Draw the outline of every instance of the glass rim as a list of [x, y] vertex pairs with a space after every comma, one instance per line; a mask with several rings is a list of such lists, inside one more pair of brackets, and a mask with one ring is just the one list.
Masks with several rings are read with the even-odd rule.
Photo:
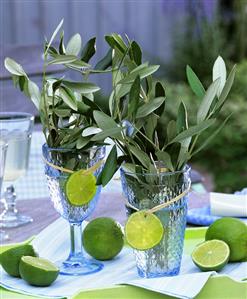
[[155, 177], [160, 176], [171, 176], [177, 174], [181, 174], [186, 173], [191, 171], [191, 168], [187, 163], [184, 168], [182, 170], [170, 171], [166, 172], [152, 173], [146, 172], [148, 173], [139, 173], [127, 171], [126, 172], [123, 168], [123, 166], [120, 167], [120, 171], [127, 175], [136, 175], [137, 177], [140, 176], [147, 176], [151, 177], [151, 176]]
[[85, 150], [79, 149], [72, 149], [59, 147], [55, 148], [57, 147], [49, 147], [47, 143], [46, 142], [42, 145], [42, 149], [46, 148], [47, 150], [52, 151], [64, 152], [75, 151], [83, 151], [81, 152], [85, 151], [85, 152], [90, 150], [93, 149], [98, 149], [105, 148], [105, 145], [97, 146], [93, 146]]
[[[31, 120], [34, 121], [35, 116], [33, 114], [25, 112], [15, 112], [11, 111], [13, 112], [0, 112], [0, 122], [19, 122], [27, 120]], [[14, 118], [11, 118], [12, 117]]]

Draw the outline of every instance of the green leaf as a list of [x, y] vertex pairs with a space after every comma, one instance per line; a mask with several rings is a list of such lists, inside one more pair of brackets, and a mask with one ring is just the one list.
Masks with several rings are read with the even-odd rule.
[[59, 91], [59, 96], [61, 97], [65, 104], [66, 104], [72, 109], [76, 111], [77, 111], [77, 103], [75, 97], [70, 89], [65, 86], [60, 86]]
[[159, 116], [153, 113], [149, 115], [148, 115], [145, 120], [146, 120], [145, 127], [146, 136], [151, 140], [153, 140], [153, 135], [156, 128], [159, 117]]
[[105, 70], [112, 65], [112, 49], [109, 49], [106, 55], [96, 64], [95, 69], [96, 70]]
[[155, 86], [155, 97], [165, 97], [165, 89], [162, 83], [158, 81]]
[[59, 24], [56, 28], [52, 35], [50, 40], [47, 46], [45, 51], [44, 55], [45, 57], [54, 39], [59, 31], [63, 24], [63, 21], [65, 20], [62, 19]]
[[187, 112], [186, 107], [182, 100], [179, 106], [177, 117], [177, 123], [176, 121], [177, 128], [177, 132], [179, 133], [187, 129], [188, 129], [188, 127]]
[[158, 159], [158, 160], [163, 162], [165, 167], [169, 169], [170, 171], [174, 171], [174, 168], [169, 153], [168, 153], [164, 151], [158, 151], [155, 153]]
[[73, 55], [63, 55], [57, 54], [55, 55], [54, 53], [53, 58], [55, 59], [50, 60], [48, 63], [48, 65], [55, 64], [66, 64], [71, 63], [77, 60], [77, 57]]
[[55, 109], [54, 110], [55, 114], [58, 116], [63, 118], [64, 117], [69, 117], [71, 114], [71, 110], [69, 109], [61, 109], [57, 108]]
[[125, 84], [132, 83], [139, 74], [140, 78], [141, 79], [142, 79], [152, 74], [158, 70], [159, 69], [159, 65], [154, 65], [150, 66], [145, 66], [144, 68], [140, 68], [140, 66], [139, 66], [133, 70], [121, 80], [117, 83], [120, 84]]
[[177, 160], [177, 169], [183, 169], [183, 168], [187, 162], [191, 157], [191, 156], [189, 152], [189, 148], [191, 141], [191, 139], [193, 138], [189, 137], [180, 142], [181, 145], [179, 153]]
[[81, 37], [79, 33], [77, 33], [71, 37], [66, 47], [66, 54], [69, 55], [73, 55], [77, 56], [80, 52], [82, 44], [82, 42]]
[[63, 83], [65, 85], [74, 91], [84, 94], [96, 92], [97, 91], [101, 89], [96, 85], [94, 83], [86, 82], [76, 82], [64, 80]]
[[96, 37], [94, 37], [90, 39], [86, 44], [82, 50], [81, 56], [81, 60], [85, 62], [88, 62], [95, 53], [96, 51]]
[[67, 66], [67, 67], [81, 72], [86, 72], [84, 71], [90, 67], [91, 66], [83, 61], [77, 60], [69, 63], [64, 64]]
[[111, 35], [106, 35], [105, 38], [106, 41], [112, 49], [116, 48], [121, 51], [120, 52], [124, 54], [127, 48], [123, 41], [121, 40], [121, 36], [120, 38], [113, 34]]
[[39, 107], [41, 99], [41, 95], [39, 90], [39, 86], [38, 88], [37, 84], [30, 80], [28, 80], [28, 91], [31, 99], [37, 109], [39, 109]]
[[197, 122], [199, 123], [205, 119], [206, 119], [207, 116], [214, 99], [218, 91], [219, 86], [220, 82], [220, 79], [217, 79], [210, 85], [205, 94], [203, 98], [197, 113]]
[[140, 47], [136, 41], [133, 41], [131, 44], [131, 48], [133, 55], [134, 60], [137, 65], [141, 65], [142, 63], [142, 51]]
[[5, 68], [12, 74], [14, 75], [21, 76], [25, 76], [25, 77], [27, 76], [21, 65], [17, 63], [17, 62], [12, 59], [8, 57], [6, 57], [4, 61]]
[[99, 128], [102, 128], [100, 129], [105, 130], [113, 128], [119, 128], [117, 124], [114, 120], [114, 119], [104, 113], [105, 112], [99, 111], [94, 111], [93, 114], [95, 120]]
[[87, 145], [90, 141], [90, 138], [81, 137], [81, 136], [77, 139], [76, 143], [76, 147], [77, 149], [81, 149]]
[[[63, 40], [64, 38], [64, 31], [62, 31], [60, 37], [59, 50], [59, 54], [64, 55], [65, 53], [65, 49]], [[57, 54], [56, 52], [55, 54]]]
[[154, 111], [162, 105], [165, 100], [165, 98], [163, 97], [157, 97], [159, 98], [155, 98], [151, 101], [147, 103], [145, 103], [140, 107], [139, 107], [137, 111], [136, 118], [140, 118], [145, 117]]
[[202, 98], [204, 96], [205, 92], [205, 90], [202, 84], [197, 76], [189, 65], [187, 65], [186, 70], [187, 79], [191, 88], [196, 95], [200, 98]]
[[111, 138], [118, 137], [122, 130], [122, 128], [120, 127], [117, 128], [112, 128], [104, 130], [101, 132], [95, 135], [91, 138], [91, 141], [96, 141], [103, 140], [108, 137], [113, 137]]
[[140, 149], [135, 146], [129, 145], [128, 146], [133, 155], [140, 161], [142, 165], [148, 169], [151, 162], [150, 163], [150, 159], [147, 154]]
[[222, 129], [225, 125], [232, 115], [233, 114], [230, 114], [217, 129], [213, 131], [211, 135], [201, 144], [201, 146], [192, 153], [192, 156], [196, 154], [206, 147], [216, 136]]
[[103, 184], [101, 185], [104, 186], [111, 180], [111, 179], [115, 173], [118, 167], [117, 160], [117, 150], [115, 145], [114, 145], [109, 154], [106, 160], [104, 167], [97, 180], [97, 185]]
[[169, 144], [175, 143], [176, 142], [180, 142], [185, 139], [201, 133], [203, 131], [209, 127], [214, 124], [215, 120], [216, 119], [210, 119], [203, 121], [197, 125], [193, 126], [192, 126], [186, 130], [177, 135], [174, 139], [169, 142]]
[[135, 118], [139, 102], [140, 94], [140, 78], [141, 77], [137, 76], [131, 87], [129, 96], [128, 109], [128, 117], [132, 118], [133, 119]]
[[219, 77], [220, 81], [219, 87], [218, 89], [217, 96], [219, 97], [224, 87], [226, 80], [226, 68], [225, 63], [221, 56], [218, 56], [218, 57], [215, 62], [213, 68], [213, 81], [217, 80]]
[[236, 70], [236, 66], [235, 64], [231, 71], [228, 77], [224, 87], [219, 98], [219, 100], [216, 105], [216, 109], [221, 108], [223, 105], [230, 91], [234, 81]]
[[173, 120], [172, 120], [168, 122], [167, 129], [167, 141], [169, 142], [173, 139], [174, 139], [177, 133], [176, 126], [176, 122]]

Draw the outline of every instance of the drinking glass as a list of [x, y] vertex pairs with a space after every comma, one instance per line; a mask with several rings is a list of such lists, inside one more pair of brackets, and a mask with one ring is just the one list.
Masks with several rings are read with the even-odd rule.
[[[97, 272], [103, 268], [103, 264], [93, 259], [89, 259], [84, 256], [82, 241], [82, 222], [92, 213], [95, 208], [101, 192], [101, 186], [97, 186], [97, 190], [95, 196], [86, 204], [79, 206], [71, 204], [66, 195], [65, 188], [67, 180], [70, 174], [56, 168], [56, 166], [61, 167], [75, 171], [82, 169], [87, 169], [103, 159], [105, 155], [105, 147], [94, 147], [87, 150], [74, 150], [62, 148], [49, 148], [46, 143], [43, 146], [43, 155], [45, 162], [45, 174], [47, 178], [48, 186], [51, 199], [56, 210], [61, 216], [69, 222], [70, 228], [70, 240], [71, 244], [69, 256], [65, 261], [57, 262], [60, 269], [60, 273], [66, 275], [84, 275]], [[102, 165], [93, 173], [97, 177], [102, 169]]]
[[[160, 210], [154, 213], [162, 222], [164, 229], [164, 234], [160, 243], [154, 247], [148, 250], [134, 250], [134, 254], [136, 259], [136, 263], [139, 276], [148, 278], [166, 276], [173, 276], [179, 273], [183, 250], [184, 236], [186, 226], [187, 204], [187, 195], [179, 200]], [[145, 210], [150, 209], [156, 206], [169, 201], [189, 188], [190, 184], [190, 169], [187, 165], [183, 171], [151, 173], [135, 173], [127, 172], [122, 168], [120, 169], [122, 186], [124, 195], [129, 203], [134, 207], [140, 210]], [[126, 211], [128, 216], [136, 211], [126, 205]]]
[[[0, 195], [1, 197], [2, 183], [4, 173], [5, 165], [5, 164], [7, 149], [7, 143], [2, 140], [0, 140]], [[0, 242], [4, 241], [4, 240], [8, 239], [8, 235], [2, 230], [0, 230]]]
[[0, 113], [0, 133], [1, 139], [7, 140], [8, 146], [4, 176], [3, 181], [10, 184], [5, 190], [3, 199], [5, 207], [4, 211], [0, 216], [0, 223], [1, 227], [16, 227], [33, 221], [31, 217], [20, 214], [16, 208], [16, 196], [13, 184], [15, 181], [24, 176], [27, 170], [28, 166], [31, 137], [34, 121], [34, 116], [28, 113], [10, 112], [5, 113]]

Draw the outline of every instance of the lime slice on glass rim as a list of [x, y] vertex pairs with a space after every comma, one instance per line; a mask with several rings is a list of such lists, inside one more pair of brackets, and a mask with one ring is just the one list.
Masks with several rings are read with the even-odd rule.
[[230, 250], [228, 245], [223, 241], [219, 240], [209, 240], [211, 241], [206, 241], [200, 244], [196, 247], [192, 253], [192, 259], [196, 266], [197, 266], [203, 271], [220, 271], [227, 263], [229, 259], [230, 254]]
[[86, 170], [80, 170], [73, 173], [68, 177], [65, 188], [66, 195], [69, 202], [71, 204], [75, 206], [81, 206], [91, 201], [95, 195], [97, 190], [96, 182], [96, 178], [93, 173], [85, 171]]
[[125, 226], [125, 233], [126, 239], [128, 243], [132, 248], [140, 250], [146, 250], [150, 249], [159, 244], [163, 237], [164, 231], [163, 225], [157, 216], [144, 210], [133, 213], [130, 217], [129, 217]]

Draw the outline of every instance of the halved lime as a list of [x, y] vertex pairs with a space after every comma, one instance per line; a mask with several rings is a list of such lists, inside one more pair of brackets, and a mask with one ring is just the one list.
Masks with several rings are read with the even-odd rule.
[[129, 245], [135, 249], [141, 250], [145, 250], [150, 249], [159, 244], [163, 237], [164, 229], [162, 224], [158, 217], [153, 214], [146, 211], [140, 211], [134, 213], [129, 217], [125, 226], [125, 231], [126, 239]]
[[211, 241], [206, 241], [198, 245], [194, 250], [192, 254], [192, 259], [195, 264], [196, 265], [203, 271], [220, 271], [227, 263], [229, 259], [230, 254], [230, 250], [228, 245], [223, 241], [219, 240], [209, 240]]
[[23, 256], [25, 257], [22, 257], [20, 262], [19, 269], [22, 280], [23, 279], [30, 284], [36, 286], [48, 286], [53, 283], [56, 279], [59, 273], [59, 269], [51, 262], [45, 259], [41, 258], [28, 256]]
[[89, 172], [83, 173], [86, 171], [82, 170], [79, 170], [70, 175], [68, 179], [67, 180], [65, 189], [67, 198], [68, 200], [72, 205], [79, 206], [86, 204], [92, 200], [96, 193], [97, 188], [96, 185], [96, 179], [93, 173], [87, 173]]

